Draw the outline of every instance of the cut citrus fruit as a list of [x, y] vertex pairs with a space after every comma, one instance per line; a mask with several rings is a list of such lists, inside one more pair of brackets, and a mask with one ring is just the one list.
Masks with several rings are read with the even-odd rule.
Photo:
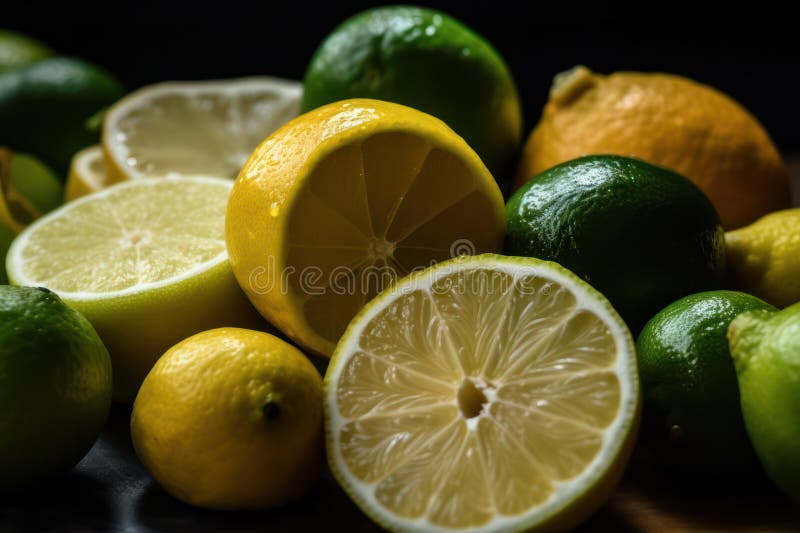
[[65, 189], [65, 201], [71, 201], [101, 189], [111, 184], [107, 171], [102, 148], [99, 144], [78, 151], [72, 159]]
[[277, 131], [260, 145], [242, 169], [232, 192], [227, 212], [226, 239], [233, 269], [241, 286], [261, 313], [298, 343], [318, 353], [329, 356], [348, 323], [360, 308], [396, 277], [456, 254], [499, 251], [505, 231], [505, 211], [499, 187], [473, 150], [443, 122], [425, 113], [400, 105], [376, 100], [358, 99], [330, 104], [300, 116]]
[[302, 91], [300, 82], [267, 77], [255, 77], [234, 80], [171, 82], [160, 83], [134, 91], [113, 105], [105, 115], [102, 141], [108, 160], [110, 174], [117, 177], [137, 178], [145, 176], [163, 176], [171, 173], [209, 175], [233, 179], [254, 148], [268, 135], [297, 114]]
[[585, 518], [607, 497], [622, 473], [635, 439], [640, 401], [634, 346], [629, 332], [606, 298], [558, 264], [527, 258], [487, 255], [455, 259], [412, 274], [378, 296], [355, 317], [337, 346], [325, 378], [327, 445], [331, 470], [352, 499], [375, 521], [393, 531], [475, 531], [564, 530]]
[[12, 244], [6, 260], [9, 279], [16, 285], [48, 287], [90, 320], [108, 348], [114, 367], [114, 395], [117, 400], [131, 401], [152, 364], [173, 344], [197, 332], [220, 326], [264, 326], [238, 287], [230, 269], [223, 239], [225, 206], [232, 183], [228, 180], [204, 177], [186, 177], [179, 179], [149, 179], [124, 182], [69, 203], [39, 219], [22, 232]]

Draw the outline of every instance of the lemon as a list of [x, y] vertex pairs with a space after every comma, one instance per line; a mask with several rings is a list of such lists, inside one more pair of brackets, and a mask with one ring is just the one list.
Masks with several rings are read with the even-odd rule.
[[155, 479], [177, 498], [194, 505], [217, 509], [248, 509], [279, 506], [305, 493], [317, 480], [323, 463], [322, 380], [316, 369], [300, 351], [274, 336], [261, 332], [232, 328], [220, 328], [195, 335], [171, 348], [157, 363], [144, 382], [135, 402], [131, 419], [131, 437], [138, 455]]
[[317, 353], [329, 356], [350, 319], [368, 301], [400, 275], [460, 253], [500, 251], [506, 223], [502, 195], [488, 170], [465, 141], [437, 118], [407, 107], [377, 100], [355, 99], [330, 104], [302, 115], [278, 130], [258, 147], [243, 168], [233, 188], [227, 211], [226, 238], [234, 273], [243, 289], [262, 314], [295, 341]]
[[109, 175], [117, 179], [165, 175], [170, 173], [211, 175], [233, 179], [253, 149], [271, 132], [297, 115], [302, 90], [299, 82], [266, 77], [254, 77], [234, 80], [177, 82], [166, 82], [145, 87], [127, 95], [108, 110], [104, 120], [102, 142], [107, 158]]
[[525, 144], [517, 172], [517, 187], [555, 165], [584, 155], [613, 154], [634, 157], [669, 168], [687, 177], [700, 187], [713, 203], [726, 229], [734, 229], [750, 223], [764, 214], [790, 206], [789, 179], [787, 169], [769, 135], [756, 118], [739, 103], [720, 91], [689, 79], [665, 73], [618, 72], [601, 76], [581, 65], [556, 77], [541, 118]]
[[64, 201], [70, 201], [99, 190], [111, 184], [106, 167], [102, 147], [98, 144], [77, 152], [73, 158], [71, 163], [64, 194]]
[[384, 527], [394, 531], [560, 531], [573, 527], [600, 505], [619, 479], [635, 440], [640, 401], [635, 351], [630, 332], [605, 298], [572, 273], [554, 263], [534, 259], [485, 255], [455, 259], [408, 276], [373, 300], [354, 319], [336, 348], [325, 377], [326, 428], [329, 463], [338, 481], [362, 510]]
[[12, 244], [6, 261], [9, 279], [16, 285], [47, 287], [87, 317], [102, 338], [112, 358], [115, 400], [131, 402], [140, 383], [159, 356], [178, 341], [200, 331], [226, 325], [259, 325], [257, 315], [236, 284], [230, 269], [223, 239], [225, 206], [232, 182], [217, 178], [187, 177], [182, 179], [151, 179], [125, 182], [69, 203], [39, 219], [20, 234]]
[[800, 301], [800, 219], [800, 207], [775, 212], [765, 216], [749, 226], [725, 233], [727, 251], [728, 269], [728, 282], [730, 286], [755, 295], [778, 307], [784, 307]]

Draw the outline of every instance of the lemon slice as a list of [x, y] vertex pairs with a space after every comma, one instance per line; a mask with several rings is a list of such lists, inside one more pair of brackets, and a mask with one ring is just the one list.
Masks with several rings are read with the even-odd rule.
[[72, 158], [65, 189], [65, 201], [70, 201], [99, 190], [111, 184], [107, 171], [102, 148], [100, 145], [94, 145], [77, 152]]
[[533, 259], [484, 255], [445, 262], [407, 277], [369, 303], [352, 322], [336, 348], [325, 378], [327, 444], [330, 467], [351, 498], [378, 523], [392, 531], [477, 531], [562, 530], [576, 525], [602, 502], [619, 479], [634, 442], [639, 413], [639, 392], [634, 346], [629, 331], [605, 298], [576, 276], [556, 264]]
[[47, 287], [87, 317], [97, 330], [110, 352], [114, 366], [114, 395], [117, 400], [131, 401], [152, 364], [173, 344], [195, 333], [218, 326], [264, 326], [236, 284], [229, 265], [224, 240], [224, 213], [232, 182], [220, 178], [187, 177], [179, 179], [149, 179], [124, 182], [66, 204], [28, 226], [11, 245], [6, 262], [9, 278], [14, 285]]
[[110, 174], [118, 179], [166, 175], [171, 173], [208, 175], [233, 179], [254, 148], [267, 136], [298, 113], [302, 87], [299, 82], [268, 77], [254, 77], [234, 80], [177, 82], [165, 82], [142, 88], [127, 95], [109, 109], [104, 120], [102, 143], [108, 159]]
[[355, 99], [327, 105], [298, 117], [274, 133], [259, 146], [243, 168], [235, 184], [228, 206], [226, 237], [233, 270], [242, 287], [262, 314], [302, 346], [328, 357], [345, 328], [360, 308], [393, 280], [414, 270], [458, 254], [500, 251], [505, 231], [505, 209], [499, 187], [474, 151], [442, 121], [412, 108], [377, 100]]

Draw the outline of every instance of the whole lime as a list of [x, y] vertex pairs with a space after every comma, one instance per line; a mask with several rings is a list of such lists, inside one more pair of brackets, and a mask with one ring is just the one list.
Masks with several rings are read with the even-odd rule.
[[43, 43], [29, 36], [16, 32], [4, 29], [0, 29], [0, 73], [19, 67], [33, 63], [52, 55], [52, 51]]
[[81, 148], [99, 142], [99, 128], [93, 127], [92, 118], [100, 111], [123, 95], [123, 89], [119, 82], [103, 69], [81, 60], [63, 57], [53, 57], [0, 74], [0, 144], [17, 151], [31, 154], [42, 160], [62, 175], [66, 174], [72, 155]]
[[305, 75], [302, 112], [336, 101], [360, 97], [379, 99], [402, 104], [424, 111], [441, 119], [462, 136], [479, 155], [498, 181], [504, 181], [521, 142], [522, 124], [521, 104], [509, 69], [499, 54], [484, 38], [446, 14], [429, 9], [409, 6], [390, 6], [371, 9], [358, 14], [345, 21], [330, 34], [315, 52]]
[[708, 199], [696, 185], [673, 171], [638, 160], [619, 156], [600, 155], [580, 158], [556, 166], [540, 174], [517, 191], [507, 203], [508, 224], [505, 251], [509, 255], [529, 256], [557, 262], [576, 273], [605, 295], [635, 334], [661, 308], [685, 295], [717, 288], [724, 275], [724, 234], [718, 215]]
[[666, 449], [673, 459], [680, 464], [695, 467], [735, 467], [754, 457], [745, 429], [739, 405], [739, 394], [737, 380], [727, 341], [727, 329], [732, 320], [741, 313], [754, 310], [775, 310], [772, 306], [753, 296], [736, 291], [710, 291], [684, 297], [663, 309], [646, 324], [637, 340], [637, 352], [646, 413], [655, 422], [653, 428], [658, 446]]
[[774, 482], [791, 498], [800, 503], [800, 399], [800, 302], [778, 312], [754, 311], [741, 314], [731, 324], [728, 331], [731, 352], [735, 366], [741, 393], [741, 407], [748, 435], [761, 463]]
[[0, 459], [0, 491], [23, 488], [50, 476], [65, 472], [77, 463], [91, 447], [104, 424], [109, 411], [111, 399], [111, 365], [108, 353], [93, 328], [85, 318], [62, 302], [55, 294], [45, 289], [4, 286], [0, 287]]

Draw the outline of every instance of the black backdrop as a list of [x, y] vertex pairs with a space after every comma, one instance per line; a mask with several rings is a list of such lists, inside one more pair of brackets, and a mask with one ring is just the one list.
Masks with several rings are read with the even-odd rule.
[[[750, 1], [738, 8], [731, 3], [714, 6], [699, 2], [579, 3], [562, 0], [466, 2], [467, 1], [423, 1], [418, 3], [447, 11], [490, 39], [510, 65], [522, 96], [528, 129], [537, 121], [553, 75], [580, 62], [601, 73], [617, 70], [667, 71], [681, 74], [715, 86], [741, 101], [764, 123], [783, 152], [800, 152], [800, 75], [799, 18], [777, 4]], [[360, 1], [318, 2], [295, 0], [281, 2], [228, 0], [187, 2], [122, 1], [84, 5], [80, 2], [44, 2], [37, 0], [5, 0], [0, 11], [0, 25], [35, 35], [63, 53], [85, 57], [110, 69], [130, 88], [166, 79], [201, 79], [263, 74], [300, 79], [314, 49], [328, 32], [345, 17], [377, 3]]]

